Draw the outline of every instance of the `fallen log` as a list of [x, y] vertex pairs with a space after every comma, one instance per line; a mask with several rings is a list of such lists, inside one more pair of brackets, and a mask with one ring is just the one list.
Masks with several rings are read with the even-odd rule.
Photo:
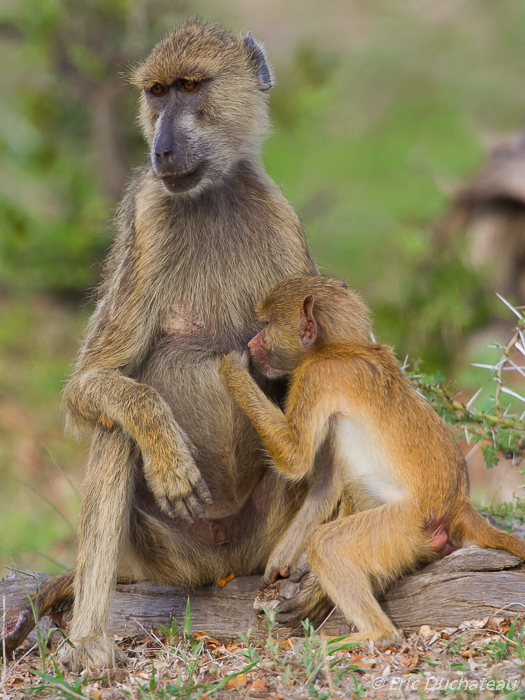
[[[525, 611], [525, 565], [516, 557], [506, 552], [470, 546], [454, 553], [397, 582], [385, 595], [381, 605], [397, 626], [407, 632], [416, 631], [424, 623], [436, 628], [454, 627], [467, 620], [482, 618], [494, 613], [508, 616]], [[117, 585], [111, 609], [110, 632], [121, 637], [142, 634], [163, 625], [169, 627], [174, 619], [183, 624], [188, 597], [190, 601], [192, 632], [201, 631], [225, 643], [238, 639], [239, 632], [246, 634], [251, 629], [251, 640], [264, 640], [268, 634], [264, 616], [256, 612], [262, 605], [258, 589], [260, 576], [235, 578], [221, 588], [217, 585], [191, 591], [150, 582], [121, 585]], [[28, 592], [33, 592], [49, 575], [37, 572], [28, 572], [21, 576], [13, 572], [0, 581], [0, 605], [3, 600], [4, 620], [8, 622], [28, 599], [21, 578]], [[339, 611], [335, 610], [323, 621], [316, 621], [316, 628], [321, 627], [325, 635], [341, 635], [351, 630]], [[282, 580], [275, 589], [274, 600], [291, 597], [297, 590], [297, 584]], [[302, 628], [277, 625], [272, 634], [275, 639], [301, 634]], [[276, 602], [267, 600], [263, 604], [271, 608]]]

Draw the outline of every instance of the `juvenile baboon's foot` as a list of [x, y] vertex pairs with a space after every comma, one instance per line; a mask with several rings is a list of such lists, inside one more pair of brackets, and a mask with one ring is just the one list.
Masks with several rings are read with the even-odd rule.
[[311, 570], [310, 567], [306, 552], [303, 552], [299, 558], [296, 564], [290, 568], [290, 572], [289, 577], [291, 582], [298, 583], [302, 582], [309, 574]]
[[70, 671], [74, 673], [78, 673], [85, 669], [94, 669], [98, 670], [108, 668], [112, 668], [118, 664], [125, 663], [127, 659], [126, 655], [111, 641], [103, 637], [86, 639], [70, 640], [75, 646], [65, 645], [59, 653], [59, 661]]
[[294, 596], [279, 603], [279, 605], [276, 610], [276, 620], [281, 623], [292, 624], [298, 623], [307, 618], [311, 621], [318, 620], [326, 615], [332, 608], [333, 604], [320, 586], [314, 572], [309, 572], [300, 582], [298, 593]]
[[345, 642], [355, 642], [363, 645], [372, 643], [374, 647], [382, 648], [392, 646], [401, 646], [405, 644], [405, 637], [401, 629], [392, 628], [393, 632], [388, 632], [384, 631], [375, 633], [376, 632], [358, 632], [350, 634], [345, 638]]

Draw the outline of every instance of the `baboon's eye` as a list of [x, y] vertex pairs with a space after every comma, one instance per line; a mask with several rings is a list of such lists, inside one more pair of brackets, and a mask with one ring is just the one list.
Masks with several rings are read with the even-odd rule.
[[185, 90], [190, 91], [194, 90], [198, 85], [198, 81], [188, 80], [182, 80], [182, 86]]
[[164, 94], [167, 92], [168, 88], [164, 85], [158, 83], [154, 85], [150, 88], [150, 92], [155, 95], [159, 96]]

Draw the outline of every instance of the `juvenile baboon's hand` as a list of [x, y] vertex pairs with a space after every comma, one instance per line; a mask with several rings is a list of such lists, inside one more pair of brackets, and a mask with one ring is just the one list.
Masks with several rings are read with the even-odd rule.
[[241, 353], [237, 351], [233, 351], [226, 355], [220, 367], [219, 372], [227, 377], [232, 374], [239, 371], [247, 371], [249, 368], [250, 360], [248, 350]]
[[194, 460], [192, 453], [198, 453], [189, 439], [184, 432], [172, 445], [167, 438], [155, 440], [150, 451], [143, 451], [145, 478], [161, 509], [172, 517], [178, 517], [191, 524], [194, 522], [194, 515], [201, 519], [205, 518], [205, 511], [202, 504], [213, 505], [213, 500], [211, 494]]

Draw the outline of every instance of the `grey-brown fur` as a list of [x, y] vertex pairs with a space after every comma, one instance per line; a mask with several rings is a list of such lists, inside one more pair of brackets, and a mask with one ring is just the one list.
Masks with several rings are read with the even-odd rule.
[[[205, 175], [194, 188], [173, 195], [148, 164], [130, 185], [117, 219], [118, 234], [106, 265], [97, 308], [91, 318], [74, 372], [64, 392], [69, 427], [77, 431], [94, 430], [80, 516], [76, 595], [71, 634], [75, 648], [65, 647], [60, 659], [72, 669], [106, 666], [114, 661], [114, 647], [106, 639], [108, 610], [118, 570], [175, 585], [192, 586], [210, 583], [232, 572], [239, 576], [262, 572], [271, 551], [302, 502], [304, 487], [288, 484], [272, 470], [251, 423], [230, 399], [217, 371], [226, 352], [241, 349], [261, 329], [254, 312], [255, 303], [276, 283], [287, 276], [315, 271], [298, 217], [261, 165], [259, 147], [267, 126], [267, 107], [254, 63], [253, 45], [234, 40], [214, 25], [191, 24], [179, 29], [155, 47], [143, 66], [135, 69], [133, 81], [140, 88], [181, 79], [207, 79], [193, 117], [183, 92], [174, 94], [177, 131], [174, 136], [183, 162], [193, 164], [206, 157]], [[158, 139], [162, 110], [143, 92], [140, 123], [150, 145]], [[169, 161], [176, 181], [180, 173], [175, 157]], [[204, 508], [207, 519], [188, 522]]]

